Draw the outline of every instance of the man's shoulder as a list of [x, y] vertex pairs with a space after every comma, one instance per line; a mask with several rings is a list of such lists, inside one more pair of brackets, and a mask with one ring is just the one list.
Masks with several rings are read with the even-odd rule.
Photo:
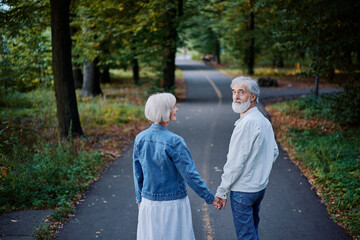
[[266, 125], [270, 124], [269, 120], [257, 109], [254, 109], [248, 116], [244, 118], [241, 122], [243, 126], [256, 126], [265, 124]]

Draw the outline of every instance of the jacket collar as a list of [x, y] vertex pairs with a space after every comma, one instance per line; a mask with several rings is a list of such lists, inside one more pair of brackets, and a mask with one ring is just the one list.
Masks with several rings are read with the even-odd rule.
[[166, 127], [162, 125], [156, 124], [153, 123], [150, 128], [153, 129], [162, 130], [166, 130], [167, 128]]

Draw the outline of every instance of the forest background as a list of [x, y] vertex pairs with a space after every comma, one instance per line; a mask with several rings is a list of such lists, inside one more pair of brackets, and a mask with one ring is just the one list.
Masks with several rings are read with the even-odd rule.
[[[175, 65], [175, 54], [192, 54], [194, 59], [200, 60], [203, 55], [211, 54], [213, 66], [221, 69], [229, 75], [270, 76], [286, 79], [294, 83], [309, 80], [313, 83], [314, 98], [287, 104], [292, 107], [277, 106], [283, 113], [295, 116], [298, 110], [308, 119], [315, 116], [331, 121], [330, 131], [358, 133], [360, 114], [359, 76], [360, 62], [360, 28], [358, 17], [360, 2], [353, 0], [338, 1], [310, 0], [299, 1], [285, 0], [206, 0], [149, 0], [145, 1], [115, 0], [92, 1], [88, 0], [34, 0], [30, 1], [2, 0], [0, 4], [1, 37], [0, 44], [0, 123], [1, 211], [54, 208], [70, 211], [90, 182], [94, 180], [108, 163], [119, 156], [131, 138], [148, 123], [143, 116], [143, 105], [147, 97], [154, 92], [169, 91], [180, 94], [175, 82], [183, 77]], [[330, 189], [339, 199], [329, 198], [328, 202], [337, 204], [332, 215], [355, 236], [359, 236], [358, 208], [360, 201], [359, 170], [353, 170], [349, 185]], [[343, 88], [343, 92], [335, 96], [318, 97], [319, 82], [329, 82]], [[359, 166], [359, 150], [349, 151], [350, 160], [341, 171], [345, 174], [351, 166]], [[286, 137], [300, 139], [300, 134], [292, 132]], [[321, 162], [320, 166], [330, 166], [330, 162]], [[340, 204], [345, 197], [346, 207]], [[339, 151], [334, 153], [339, 161]]]

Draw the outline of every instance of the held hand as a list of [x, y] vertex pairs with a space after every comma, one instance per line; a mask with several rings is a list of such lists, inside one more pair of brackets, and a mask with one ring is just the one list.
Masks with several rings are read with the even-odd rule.
[[220, 199], [222, 209], [225, 209], [226, 203], [226, 201], [228, 200], [224, 199], [219, 198], [219, 201]]
[[212, 204], [219, 210], [221, 210], [221, 202], [219, 198], [215, 197], [213, 203]]

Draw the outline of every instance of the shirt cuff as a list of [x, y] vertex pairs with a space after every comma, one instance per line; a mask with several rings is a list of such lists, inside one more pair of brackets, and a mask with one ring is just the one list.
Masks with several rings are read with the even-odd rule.
[[215, 196], [222, 199], [227, 199], [227, 194], [224, 194], [216, 193]]
[[223, 188], [219, 186], [215, 195], [217, 197], [223, 199], [227, 199], [227, 191]]

